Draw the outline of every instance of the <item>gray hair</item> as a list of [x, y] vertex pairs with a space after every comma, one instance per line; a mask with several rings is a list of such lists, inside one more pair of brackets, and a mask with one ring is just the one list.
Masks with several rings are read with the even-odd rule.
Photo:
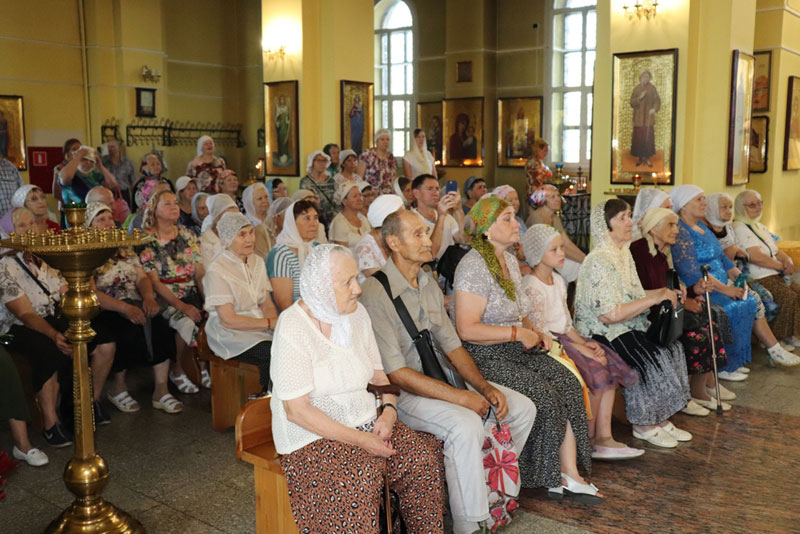
[[404, 225], [402, 219], [405, 210], [399, 210], [390, 214], [385, 218], [381, 227], [381, 236], [385, 249], [391, 253], [391, 249], [388, 244], [387, 239], [388, 236], [394, 236], [399, 237], [403, 231]]

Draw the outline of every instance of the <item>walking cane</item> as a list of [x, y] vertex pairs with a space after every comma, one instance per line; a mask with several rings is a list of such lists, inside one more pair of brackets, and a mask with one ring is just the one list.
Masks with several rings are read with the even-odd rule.
[[[374, 394], [380, 402], [379, 415], [383, 412], [383, 403], [382, 396], [385, 394], [391, 394], [396, 396], [400, 394], [400, 390], [399, 386], [389, 385], [380, 386], [372, 384], [367, 384], [367, 391]], [[393, 529], [391, 513], [391, 497], [390, 490], [389, 477], [388, 472], [384, 475], [385, 510], [387, 529], [387, 534], [393, 534]]]
[[706, 285], [705, 289], [705, 293], [709, 325], [709, 335], [712, 351], [713, 373], [715, 382], [716, 398], [716, 411], [717, 415], [723, 415], [723, 411], [720, 396], [720, 388], [718, 375], [717, 360], [716, 362], [717, 355], [715, 347], [712, 314], [711, 308], [710, 295], [707, 286], [708, 280], [708, 276], [710, 269], [710, 265], [704, 265], [700, 268]]

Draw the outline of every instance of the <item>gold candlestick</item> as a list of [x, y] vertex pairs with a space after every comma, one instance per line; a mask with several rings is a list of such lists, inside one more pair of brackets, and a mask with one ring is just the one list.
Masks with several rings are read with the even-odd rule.
[[87, 343], [94, 338], [95, 334], [89, 323], [99, 310], [96, 296], [90, 287], [91, 275], [120, 247], [138, 245], [144, 242], [138, 230], [132, 236], [119, 229], [82, 228], [86, 207], [65, 207], [69, 229], [58, 235], [49, 232], [45, 235], [37, 235], [30, 231], [24, 235], [11, 234], [10, 238], [0, 241], [0, 246], [33, 253], [51, 266], [61, 271], [68, 283], [68, 289], [61, 299], [61, 311], [69, 320], [70, 327], [64, 336], [73, 344], [73, 386], [75, 431], [74, 436], [74, 456], [66, 465], [64, 473], [65, 486], [77, 497], [67, 509], [45, 529], [46, 533], [117, 534], [137, 534], [146, 532], [141, 523], [99, 496], [110, 475], [107, 463], [95, 451], [92, 384], [87, 355]]

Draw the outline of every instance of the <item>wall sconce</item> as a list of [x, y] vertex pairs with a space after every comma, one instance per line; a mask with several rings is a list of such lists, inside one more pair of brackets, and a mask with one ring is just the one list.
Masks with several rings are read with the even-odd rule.
[[160, 72], [152, 69], [146, 65], [141, 68], [141, 74], [143, 81], [147, 82], [158, 83], [162, 76]]
[[299, 55], [302, 51], [302, 27], [299, 21], [295, 18], [287, 16], [273, 18], [263, 29], [261, 46], [266, 60], [271, 61], [283, 61], [288, 57]]
[[264, 52], [268, 61], [280, 60], [283, 61], [286, 55], [286, 46], [281, 45], [277, 50], [265, 49]]
[[630, 21], [635, 17], [640, 20], [644, 17], [647, 21], [655, 17], [657, 13], [657, 8], [659, 4], [658, 0], [636, 0], [632, 5], [626, 0], [623, 4], [623, 8]]

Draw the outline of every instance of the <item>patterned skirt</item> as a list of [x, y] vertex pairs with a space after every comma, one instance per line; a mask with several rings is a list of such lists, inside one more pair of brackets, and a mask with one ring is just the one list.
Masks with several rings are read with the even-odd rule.
[[[684, 315], [684, 330], [679, 340], [684, 348], [688, 374], [692, 375], [708, 373], [713, 370], [712, 352], [710, 342], [707, 312], [692, 313], [685, 310]], [[727, 355], [720, 334], [719, 326], [714, 322], [714, 342], [717, 355], [717, 365], [720, 370], [727, 365]]]
[[[396, 453], [388, 459], [378, 457], [357, 446], [321, 438], [279, 459], [286, 476], [292, 509], [300, 534], [325, 534], [340, 532], [375, 534], [379, 533], [379, 509], [384, 490], [384, 475], [388, 472], [390, 487], [398, 494], [401, 513], [410, 533], [443, 533], [444, 489], [444, 469], [441, 443], [433, 435], [414, 431], [398, 420], [394, 426], [391, 441]], [[358, 430], [371, 431], [371, 422]]]
[[571, 423], [577, 446], [577, 465], [591, 475], [591, 447], [589, 439], [586, 412], [580, 383], [568, 369], [540, 350], [536, 349], [526, 351], [520, 342], [508, 342], [491, 345], [477, 345], [465, 342], [463, 346], [469, 352], [485, 379], [510, 388], [530, 398], [536, 406], [536, 416], [533, 428], [519, 458], [522, 486], [526, 488], [561, 486], [561, 466], [559, 451], [565, 435], [567, 422]]
[[628, 363], [636, 369], [640, 376], [637, 382], [623, 390], [627, 418], [632, 424], [644, 426], [653, 425], [666, 420], [685, 406], [690, 398], [686, 361], [682, 344], [677, 341], [665, 347], [656, 345], [649, 341], [644, 333], [635, 330], [624, 333], [610, 342], [602, 336], [593, 336], [596, 341], [609, 345]]
[[[631, 386], [638, 378], [636, 372], [622, 360], [620, 356], [607, 345], [600, 344], [604, 350], [607, 363], [604, 365], [591, 358], [584, 356], [567, 336], [562, 334], [555, 334], [568, 356], [573, 360], [589, 390], [593, 393], [598, 393], [604, 390]], [[583, 340], [590, 341], [589, 337]]]

